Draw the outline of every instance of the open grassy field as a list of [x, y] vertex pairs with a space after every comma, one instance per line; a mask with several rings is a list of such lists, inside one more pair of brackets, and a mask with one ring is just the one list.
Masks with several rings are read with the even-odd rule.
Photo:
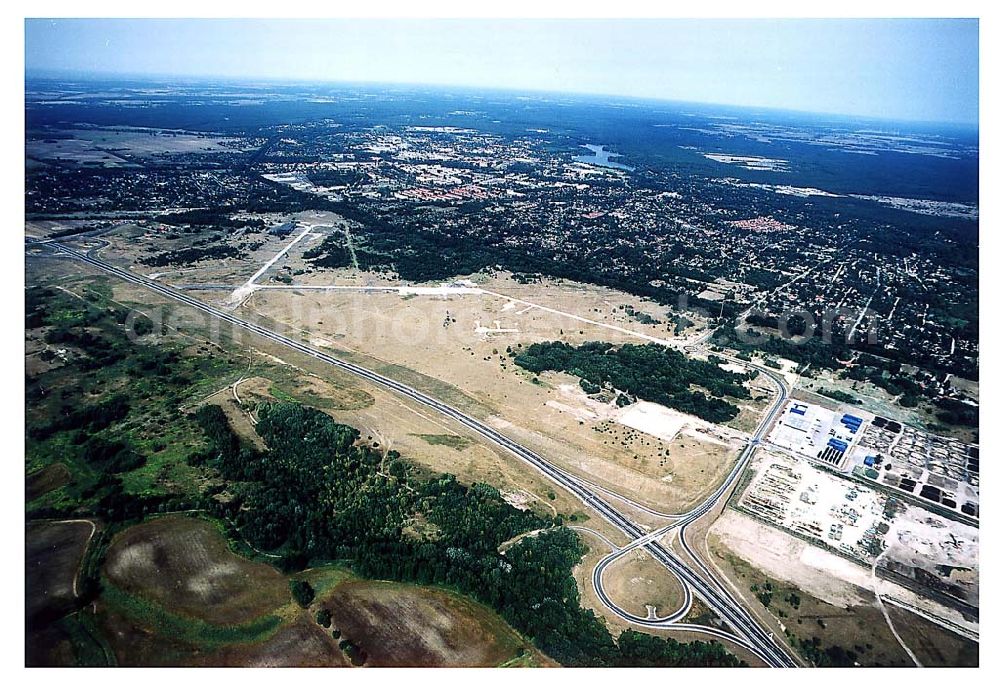
[[[606, 624], [613, 635], [618, 636], [626, 627], [622, 620], [610, 612], [603, 604], [595, 593], [592, 583], [592, 573], [598, 562], [611, 552], [610, 546], [602, 539], [587, 531], [580, 530], [576, 532], [579, 537], [588, 548], [573, 571], [577, 587], [580, 594], [581, 606], [593, 610], [596, 615], [605, 619]], [[622, 541], [625, 537], [619, 536], [617, 541], [612, 538], [612, 542]]]
[[[304, 252], [320, 244], [326, 232], [331, 231], [326, 225], [336, 225], [340, 218], [334, 214], [308, 211], [289, 215], [272, 215], [268, 227], [256, 227], [234, 232], [229, 229], [214, 230], [206, 228], [193, 232], [171, 225], [170, 215], [162, 216], [157, 223], [125, 224], [98, 239], [78, 241], [81, 247], [98, 249], [101, 257], [140, 273], [177, 285], [216, 284], [231, 285], [229, 292], [245, 282], [294, 239], [294, 235], [274, 234], [269, 231], [271, 226], [294, 220], [312, 226], [314, 230], [289, 250], [272, 268], [258, 278], [258, 284], [285, 284], [273, 281], [279, 276], [288, 277], [305, 269], [301, 257]], [[198, 260], [191, 260], [191, 254], [177, 254], [190, 249], [198, 249]]]
[[639, 548], [631, 551], [614, 562], [604, 570], [604, 583], [606, 591], [613, 601], [630, 613], [641, 616], [647, 616], [649, 607], [654, 608], [659, 616], [671, 613], [680, 608], [683, 602], [683, 592], [680, 582], [673, 576], [644, 549]]
[[257, 666], [340, 666], [346, 662], [332, 640], [315, 625], [310, 616], [292, 601], [287, 577], [272, 567], [234, 555], [216, 523], [188, 516], [170, 515], [135, 525], [118, 534], [109, 547], [104, 567], [104, 586], [98, 605], [100, 625], [113, 650], [118, 664], [132, 666], [164, 665]]
[[[681, 446], [633, 431], [634, 439], [624, 439], [627, 429], [620, 427], [618, 441], [608, 431], [613, 405], [588, 400], [570, 375], [545, 374], [537, 378], [513, 364], [512, 355], [532, 342], [558, 339], [576, 344], [597, 339], [615, 342], [634, 341], [621, 333], [492, 294], [456, 296], [448, 299], [426, 296], [403, 297], [394, 293], [321, 292], [298, 290], [258, 291], [242, 309], [245, 314], [284, 324], [292, 334], [333, 352], [405, 380], [487, 420], [497, 428], [575, 472], [589, 476], [624, 493], [667, 509], [683, 509], [708, 491], [735, 456], [735, 450], [718, 455], [707, 449], [694, 452], [695, 462], [671, 458]], [[624, 297], [584, 286], [547, 285], [539, 289], [539, 300], [549, 299], [554, 308], [617, 325], [622, 317], [616, 302]], [[483, 285], [497, 291], [518, 288], [517, 294], [528, 297], [522, 285], [498, 278]], [[485, 332], [497, 322], [511, 332]], [[701, 442], [685, 435], [687, 445]]]
[[957, 635], [943, 632], [940, 627], [918, 615], [904, 609], [892, 606], [889, 610], [895, 626], [901, 637], [925, 667], [979, 667], [979, 645]]
[[431, 445], [444, 446], [450, 447], [459, 450], [464, 450], [473, 444], [467, 439], [460, 436], [447, 434], [420, 434], [416, 436]]
[[346, 581], [338, 585], [317, 605], [331, 611], [334, 626], [340, 630], [343, 637], [357, 647], [366, 666], [397, 667], [495, 667], [530, 656], [534, 664], [550, 664], [492, 611], [464, 597], [435, 588], [376, 581]]
[[[654, 440], [636, 447], [617, 446], [566, 407], [580, 406], [578, 401], [547, 385], [532, 385], [531, 378], [513, 366], [503, 348], [547, 339], [628, 341], [628, 337], [594, 324], [635, 330], [666, 339], [673, 338], [666, 308], [610, 290], [562, 281], [544, 281], [526, 287], [506, 275], [474, 277], [484, 288], [511, 295], [512, 299], [487, 294], [448, 300], [387, 294], [278, 290], [255, 293], [241, 310], [245, 313], [285, 325], [291, 334], [423, 389], [483, 418], [495, 417], [497, 426], [510, 422], [528, 444], [535, 444], [573, 468], [616, 483], [623, 492], [651, 495], [665, 506], [695, 499], [688, 486], [671, 487], [672, 475], [685, 473], [687, 466], [671, 467], [650, 481], [635, 466], [660, 463], [667, 448]], [[112, 245], [102, 250], [103, 256], [174, 283], [226, 283], [234, 287], [288, 243], [288, 237], [260, 236], [264, 243], [244, 257], [152, 270], [136, 264], [138, 260], [154, 251], [181, 247], [187, 239], [166, 240], [159, 234], [138, 227], [133, 231], [105, 236]], [[307, 238], [293, 247], [259, 283], [271, 285], [275, 274], [285, 270], [299, 284], [386, 284], [392, 277], [363, 274], [352, 270], [318, 270], [303, 262], [302, 255], [317, 239]], [[294, 398], [320, 408], [331, 395], [290, 390], [275, 380], [272, 396]], [[314, 224], [317, 236], [336, 229], [337, 217], [314, 219], [304, 214], [300, 221]], [[198, 291], [199, 298], [222, 303], [229, 299], [230, 291]], [[477, 320], [485, 329], [497, 322], [518, 332], [491, 334], [476, 331]], [[717, 472], [698, 468], [691, 473], [695, 481], [709, 484]], [[644, 322], [636, 313], [650, 314], [661, 323]], [[534, 300], [538, 308], [515, 299]], [[563, 314], [573, 314], [593, 322], [582, 321]]]

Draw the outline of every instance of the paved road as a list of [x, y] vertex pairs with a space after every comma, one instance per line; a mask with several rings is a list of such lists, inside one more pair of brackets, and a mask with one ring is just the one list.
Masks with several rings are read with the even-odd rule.
[[[686, 540], [686, 530], [689, 525], [715, 508], [742, 475], [774, 420], [778, 416], [789, 393], [788, 387], [783, 379], [769, 370], [727, 357], [723, 357], [755, 370], [771, 379], [777, 386], [778, 394], [730, 472], [723, 482], [705, 501], [670, 524], [644, 535], [605, 557], [596, 567], [592, 575], [592, 584], [602, 603], [621, 617], [638, 626], [678, 630], [686, 627], [676, 622], [687, 614], [691, 605], [690, 592], [684, 579], [678, 576], [685, 591], [684, 601], [679, 609], [663, 617], [641, 617], [624, 610], [612, 601], [604, 589], [602, 580], [605, 569], [612, 563], [636, 547], [646, 547], [662, 538], [672, 531], [678, 530], [678, 541], [683, 551], [700, 570], [703, 575], [719, 592], [725, 603], [741, 617], [745, 617], [748, 626], [753, 626], [757, 623], [747, 614], [710, 567], [706, 565]], [[698, 349], [697, 344], [685, 348], [691, 354]]]
[[[616, 528], [633, 540], [650, 536], [606, 501], [584, 482], [559, 468], [532, 451], [465, 413], [411, 387], [358, 365], [336, 358], [319, 350], [194, 298], [171, 287], [123, 269], [57, 242], [49, 242], [46, 246], [57, 253], [81, 261], [128, 282], [139, 285], [168, 298], [191, 307], [237, 327], [363, 378], [431, 408], [479, 434], [527, 463], [576, 497]], [[688, 596], [696, 594], [732, 629], [733, 633], [695, 625], [673, 624], [673, 629], [697, 631], [727, 640], [748, 650], [772, 667], [792, 667], [795, 662], [760, 624], [739, 605], [714, 576], [705, 578], [655, 540], [641, 543], [653, 557], [673, 572], [683, 583]], [[691, 511], [688, 515], [702, 514], [713, 506], [707, 503]], [[735, 471], [728, 480], [734, 480]]]

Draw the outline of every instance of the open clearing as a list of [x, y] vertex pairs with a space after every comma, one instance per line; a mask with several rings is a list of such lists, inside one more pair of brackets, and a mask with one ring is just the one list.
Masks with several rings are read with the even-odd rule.
[[[420, 468], [436, 473], [451, 473], [464, 483], [487, 482], [507, 492], [526, 494], [537, 508], [547, 513], [570, 515], [582, 509], [580, 503], [560, 489], [555, 489], [534, 470], [487, 444], [458, 425], [387, 391], [334, 368], [269, 341], [240, 331], [220, 330], [188, 307], [175, 305], [156, 295], [131, 284], [109, 280], [115, 300], [122, 303], [145, 303], [144, 310], [154, 313], [161, 309], [167, 313], [167, 325], [178, 328], [185, 338], [207, 351], [232, 356], [242, 352], [245, 364], [231, 381], [246, 378], [236, 387], [240, 400], [251, 408], [259, 401], [280, 399], [273, 394], [285, 393], [307, 404], [315, 402], [307, 391], [314, 390], [326, 397], [325, 410], [341, 422], [359, 429], [364, 437], [376, 438], [381, 447], [396, 450]], [[452, 402], [464, 400], [463, 406], [475, 406], [475, 402], [454, 388], [406, 369], [350, 353], [337, 351], [346, 357], [403, 379]], [[236, 407], [231, 386], [207, 395], [209, 403], [221, 403], [228, 396], [234, 405], [222, 405], [233, 420], [242, 419], [235, 427], [252, 440], [256, 437], [242, 409]], [[37, 260], [37, 265], [51, 275], [72, 267], [70, 275], [89, 276], [91, 269], [62, 261]], [[426, 437], [448, 435], [461, 437], [472, 443], [464, 449], [428, 442]], [[253, 361], [249, 372], [245, 366], [247, 353]], [[332, 399], [350, 402], [336, 404], [337, 410], [328, 402]]]
[[[872, 594], [864, 589], [854, 588], [850, 603], [845, 604], [843, 598], [832, 603], [802, 590], [798, 584], [762, 571], [721, 544], [717, 538], [711, 537], [710, 548], [713, 559], [728, 579], [737, 585], [742, 596], [750, 602], [760, 615], [767, 615], [800, 639], [819, 638], [824, 649], [837, 645], [858, 655], [857, 663], [867, 666], [912, 666], [912, 662], [892, 634]], [[924, 665], [940, 665], [944, 660], [955, 665], [968, 666], [978, 664], [978, 645], [949, 632], [905, 610], [890, 605], [889, 612], [897, 629]], [[762, 604], [761, 595], [770, 600], [766, 609]], [[841, 587], [852, 588], [849, 583], [839, 582]]]
[[[736, 584], [744, 598], [751, 602], [758, 614], [775, 620], [779, 626], [803, 639], [820, 638], [823, 649], [838, 645], [859, 654], [859, 662], [866, 665], [913, 666], [908, 657], [893, 637], [874, 601], [874, 597], [859, 591], [855, 600], [849, 605], [834, 604], [809, 594], [792, 583], [761, 571], [723, 546], [710, 539], [710, 549], [714, 561], [730, 581]], [[763, 606], [758, 594], [771, 597], [768, 606]]]
[[[612, 634], [616, 637], [628, 626], [618, 617], [607, 609], [597, 596], [592, 584], [592, 574], [595, 567], [611, 550], [608, 543], [586, 530], [577, 530], [577, 534], [588, 548], [573, 571], [574, 576], [580, 595], [581, 606], [593, 610], [597, 616], [603, 618]], [[605, 586], [610, 585], [610, 580], [606, 579]], [[619, 535], [618, 540], [624, 538]], [[611, 542], [618, 542], [613, 538]]]
[[[453, 474], [464, 483], [487, 482], [510, 494], [523, 496], [525, 505], [546, 514], [572, 514], [580, 509], [580, 504], [561, 490], [552, 492], [555, 498], [548, 497], [552, 488], [538, 474], [522, 463], [512, 461], [486, 443], [467, 435], [467, 431], [445, 419], [438, 419], [430, 412], [400, 399], [392, 394], [336, 371], [326, 369], [335, 384], [326, 383], [339, 397], [371, 399], [370, 404], [349, 409], [334, 409], [327, 405], [319, 406], [338, 421], [359, 429], [363, 438], [370, 438], [385, 450], [396, 450], [420, 472]], [[267, 371], [277, 382], [263, 376], [252, 376], [238, 384], [238, 393], [244, 406], [237, 405], [230, 386], [205, 399], [205, 403], [221, 405], [237, 433], [261, 446], [247, 412], [263, 402], [281, 400], [283, 391], [301, 389], [300, 378], [312, 382], [318, 377], [288, 366]], [[292, 398], [308, 404], [307, 400], [296, 394]], [[293, 358], [286, 354], [288, 362]]]
[[612, 601], [632, 614], [646, 616], [652, 607], [658, 616], [669, 614], [680, 608], [683, 602], [683, 591], [679, 581], [643, 548], [636, 548], [609, 565], [604, 571], [604, 580], [605, 588]]
[[[852, 626], [842, 633], [845, 641], [856, 635], [874, 634], [878, 642], [872, 640], [873, 647], [883, 653], [898, 647], [902, 657], [891, 662], [888, 655], [883, 664], [909, 664], [909, 660], [896, 642], [876, 605], [870, 568], [863, 567], [784, 532], [764, 525], [739, 512], [727, 509], [709, 531], [708, 542], [713, 560], [733, 582], [739, 582], [744, 598], [755, 603], [755, 593], [749, 590], [751, 583], [761, 585], [767, 580], [783, 582], [783, 586], [798, 593], [803, 600], [809, 597], [835, 609], [852, 625], [865, 624], [856, 629]], [[879, 591], [883, 598], [889, 597], [917, 607], [978, 634], [978, 623], [965, 620], [957, 611], [925, 598], [893, 582], [879, 579]], [[939, 627], [929, 633], [930, 638], [958, 639], [958, 644], [976, 646]], [[889, 612], [893, 618], [904, 611], [892, 605]], [[791, 620], [803, 617], [803, 613], [787, 611]], [[795, 627], [786, 619], [778, 620], [794, 631]], [[821, 611], [814, 615], [826, 619]], [[954, 639], [946, 643], [954, 646]]]
[[340, 584], [319, 604], [332, 612], [334, 626], [366, 656], [365, 665], [388, 667], [496, 667], [531, 652], [539, 663], [544, 657], [530, 650], [530, 646], [492, 611], [468, 599], [433, 588], [378, 581], [351, 581]]
[[939, 626], [910, 611], [893, 606], [888, 609], [897, 631], [903, 640], [925, 667], [979, 667], [979, 645], [955, 634], [943, 632]]
[[[453, 404], [487, 419], [494, 426], [565, 467], [634, 498], [640, 498], [664, 509], [681, 509], [696, 503], [712, 486], [735, 457], [736, 446], [717, 452], [705, 438], [667, 441], [608, 420], [609, 404], [586, 397], [573, 377], [563, 374], [545, 374], [536, 379], [511, 361], [518, 350], [533, 342], [558, 339], [575, 344], [599, 339], [615, 342], [636, 341], [620, 333], [541, 309], [525, 307], [495, 294], [463, 295], [446, 298], [424, 296], [402, 297], [395, 293], [289, 290], [257, 291], [242, 309], [243, 313], [287, 324], [295, 335], [363, 363], [378, 363], [398, 374], [408, 372], [441, 383], [417, 384], [435, 395], [435, 384], [460, 392]], [[548, 286], [540, 289], [540, 300], [556, 292], [552, 304], [591, 319], [618, 319], [625, 296], [596, 288]], [[514, 281], [496, 278], [484, 282], [499, 291], [514, 287]], [[704, 445], [693, 452], [681, 452], [681, 459], [671, 457], [679, 446]], [[483, 333], [483, 324], [498, 325], [502, 333]], [[621, 434], [632, 432], [629, 440], [613, 438], [609, 425]]]
[[[739, 452], [734, 438], [722, 438], [722, 445], [683, 432], [670, 442], [604, 419], [571, 376], [547, 373], [536, 380], [511, 362], [516, 350], [533, 342], [558, 339], [575, 344], [591, 340], [638, 341], [634, 337], [598, 325], [607, 324], [668, 339], [673, 337], [665, 308], [609, 289], [556, 281], [524, 285], [504, 274], [474, 277], [479, 286], [492, 292], [448, 297], [336, 290], [275, 289], [256, 291], [239, 311], [321, 348], [415, 386], [477, 416], [568, 469], [666, 512], [692, 507], [717, 484]], [[393, 448], [430, 468], [451, 467], [445, 445], [430, 445], [418, 436], [466, 435], [409, 403], [383, 404], [389, 396], [376, 394], [371, 387], [332, 381], [331, 369], [275, 346], [260, 344], [261, 350], [332, 383], [335, 390], [359, 389], [371, 397], [331, 403], [338, 420], [357, 426], [371, 436], [392, 432]], [[201, 261], [193, 266], [153, 268], [136, 265], [136, 259], [157, 250], [183, 247], [190, 239], [165, 240], [163, 233], [135, 227], [104, 236], [113, 245], [100, 251], [108, 259], [175, 284], [207, 283], [233, 286], [227, 289], [197, 291], [198, 298], [219, 304], [227, 303], [234, 287], [242, 283], [288, 243], [288, 238], [256, 233], [233, 241], [250, 246], [265, 241], [245, 258]], [[550, 488], [506, 456], [476, 443], [459, 462], [470, 470], [462, 479], [487, 480], [481, 473], [510, 475], [517, 485], [498, 486], [545, 496]], [[387, 277], [349, 270], [313, 271], [300, 258], [319, 237], [298, 242], [261, 281], [267, 283], [275, 272], [289, 268], [307, 271], [293, 277], [296, 282], [314, 284], [385, 284]], [[323, 399], [337, 399], [330, 389], [313, 384], [313, 392], [292, 390], [275, 380], [267, 395], [280, 400], [282, 393], [315, 406], [327, 406]], [[116, 296], [155, 304], [159, 298], [129, 286], [115, 287]], [[396, 433], [398, 417], [427, 416], [425, 427]], [[662, 320], [660, 324], [641, 323], [624, 306]], [[183, 326], [211, 333], [211, 326], [198, 317]], [[740, 426], [752, 423], [757, 411], [752, 408], [736, 420]], [[316, 227], [316, 233], [334, 232], [335, 216], [328, 227]], [[578, 506], [556, 506], [557, 510], [570, 515]], [[538, 308], [500, 295], [537, 302]], [[609, 425], [619, 433], [607, 433]]]

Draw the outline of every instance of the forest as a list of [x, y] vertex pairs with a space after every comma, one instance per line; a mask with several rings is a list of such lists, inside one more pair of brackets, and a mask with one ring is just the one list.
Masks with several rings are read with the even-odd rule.
[[607, 387], [696, 416], [714, 423], [721, 423], [735, 418], [739, 408], [724, 398], [750, 399], [750, 392], [744, 385], [750, 375], [725, 371], [714, 362], [692, 359], [678, 351], [654, 344], [638, 345], [626, 344], [618, 347], [602, 342], [589, 342], [577, 347], [556, 341], [532, 344], [514, 358], [517, 365], [536, 374], [546, 371], [561, 371], [579, 377], [582, 389], [591, 393], [602, 387]]
[[321, 244], [304, 252], [303, 257], [319, 267], [328, 268], [337, 268], [348, 267], [352, 265], [351, 255], [342, 237], [330, 235], [324, 238]]
[[[384, 454], [359, 440], [358, 431], [317, 410], [289, 402], [261, 406], [257, 430], [268, 450], [259, 452], [234, 434], [219, 406], [203, 406], [196, 414], [212, 443], [212, 450], [195, 460], [216, 467], [227, 481], [225, 489], [233, 498], [212, 508], [236, 523], [239, 533], [256, 547], [282, 554], [282, 564], [291, 571], [329, 560], [348, 561], [361, 576], [442, 585], [459, 590], [494, 608], [512, 625], [558, 662], [573, 666], [689, 665], [735, 666], [741, 663], [716, 642], [681, 643], [630, 631], [617, 642], [594, 612], [582, 608], [572, 571], [586, 549], [575, 533], [560, 526], [561, 520], [516, 509], [503, 500], [499, 490], [482, 482], [466, 487], [449, 474], [415, 479], [413, 467], [392, 450]], [[540, 529], [536, 536], [522, 538], [501, 554], [499, 546], [517, 535]]]

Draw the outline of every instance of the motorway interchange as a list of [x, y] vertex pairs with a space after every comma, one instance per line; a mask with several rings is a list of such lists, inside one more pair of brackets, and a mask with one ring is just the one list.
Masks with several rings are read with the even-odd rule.
[[[766, 376], [776, 384], [778, 393], [730, 472], [720, 486], [700, 505], [682, 515], [669, 515], [655, 512], [573, 475], [469, 415], [413, 388], [370, 370], [332, 356], [296, 340], [236, 316], [232, 313], [196, 299], [172, 287], [115, 266], [91, 255], [57, 242], [28, 239], [29, 244], [43, 246], [61, 256], [81, 261], [123, 280], [140, 286], [244, 330], [346, 371], [430, 408], [471, 430], [525, 462], [580, 500], [589, 508], [630, 539], [627, 545], [611, 553], [598, 564], [593, 573], [593, 584], [598, 597], [617, 615], [637, 626], [684, 632], [694, 632], [722, 640], [744, 649], [770, 667], [793, 667], [797, 662], [780, 641], [749, 613], [685, 539], [688, 526], [715, 508], [727, 495], [742, 474], [789, 394], [785, 380], [767, 369], [740, 362]], [[663, 617], [643, 618], [627, 612], [610, 600], [602, 584], [602, 574], [609, 564], [629, 551], [643, 547], [681, 583], [685, 601], [679, 609]], [[605, 499], [602, 493], [645, 512], [671, 519], [669, 524], [648, 533]], [[729, 630], [680, 622], [690, 609], [695, 595], [702, 600], [727, 626]], [[661, 543], [661, 538], [676, 531], [676, 540], [688, 562]], [[688, 352], [698, 351], [700, 344], [686, 346]]]

